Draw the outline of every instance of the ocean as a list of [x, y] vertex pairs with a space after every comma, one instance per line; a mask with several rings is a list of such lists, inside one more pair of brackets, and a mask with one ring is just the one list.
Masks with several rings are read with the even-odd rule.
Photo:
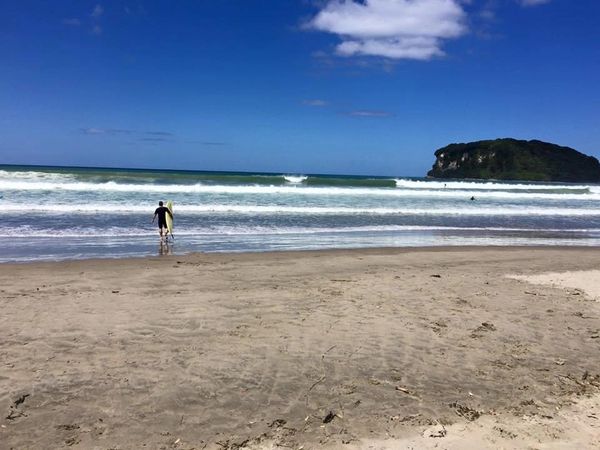
[[[196, 252], [234, 252], [378, 247], [411, 247], [465, 245], [545, 245], [600, 246], [600, 184], [542, 183], [450, 180], [434, 180], [426, 178], [254, 173], [18, 166], [0, 166], [0, 208], [3, 218], [0, 224], [1, 247], [0, 262], [17, 262], [105, 257], [114, 258]], [[159, 200], [174, 202], [175, 240], [173, 244], [160, 246], [157, 227], [150, 222]]]

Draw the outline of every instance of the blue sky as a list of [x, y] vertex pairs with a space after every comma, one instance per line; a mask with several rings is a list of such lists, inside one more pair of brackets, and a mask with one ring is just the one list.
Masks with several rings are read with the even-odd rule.
[[600, 1], [596, 0], [292, 0], [102, 1], [68, 0], [54, 1], [3, 1], [0, 30], [0, 163], [168, 168], [218, 170], [423, 176], [432, 165], [434, 150], [449, 143], [501, 137], [548, 140], [600, 158]]

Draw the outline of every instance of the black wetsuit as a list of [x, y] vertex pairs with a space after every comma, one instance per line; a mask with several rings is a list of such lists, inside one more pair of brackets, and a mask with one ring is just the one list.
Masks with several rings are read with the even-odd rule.
[[158, 215], [158, 227], [161, 228], [167, 228], [166, 219], [166, 215], [170, 213], [169, 209], [164, 206], [160, 206], [162, 207], [158, 207], [155, 211], [155, 215]]

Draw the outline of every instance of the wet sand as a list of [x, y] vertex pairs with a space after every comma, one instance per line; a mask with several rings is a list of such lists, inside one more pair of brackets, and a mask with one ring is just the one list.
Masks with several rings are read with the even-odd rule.
[[241, 254], [205, 254], [139, 259], [0, 265], [0, 449], [87, 448], [110, 449], [169, 448], [186, 449], [309, 448], [591, 448], [600, 445], [600, 282], [594, 271], [600, 270], [600, 250], [591, 248], [437, 248]]

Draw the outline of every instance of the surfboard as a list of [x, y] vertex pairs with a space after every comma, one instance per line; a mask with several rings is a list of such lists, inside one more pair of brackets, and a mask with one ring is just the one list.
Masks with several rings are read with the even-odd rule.
[[[173, 219], [170, 214], [166, 214], [166, 223], [169, 235], [170, 233], [173, 238]], [[166, 205], [172, 215], [173, 211], [173, 205], [172, 201], [168, 201]]]

